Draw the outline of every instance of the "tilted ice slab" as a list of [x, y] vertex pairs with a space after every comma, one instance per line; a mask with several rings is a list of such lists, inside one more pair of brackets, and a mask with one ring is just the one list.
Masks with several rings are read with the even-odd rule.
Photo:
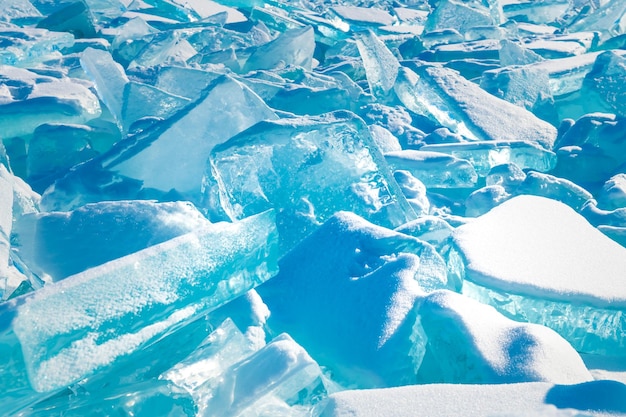
[[210, 157], [204, 181], [205, 206], [212, 212], [224, 215], [231, 219], [238, 219], [272, 208], [277, 209], [277, 222], [283, 248], [289, 249], [338, 211], [343, 210], [351, 211], [377, 224], [395, 227], [415, 218], [415, 214], [400, 191], [364, 122], [350, 112], [336, 112], [317, 117], [303, 117], [261, 122], [214, 148]]
[[100, 116], [101, 110], [98, 99], [84, 84], [77, 80], [68, 77], [58, 78], [39, 74], [25, 69], [4, 65], [0, 65], [0, 123], [3, 127], [0, 133], [0, 138], [9, 138], [22, 135], [30, 135], [40, 124], [53, 122], [82, 123]]
[[106, 167], [120, 175], [143, 180], [143, 188], [153, 188], [165, 191], [174, 189], [182, 193], [194, 194], [200, 192], [202, 177], [207, 158], [213, 147], [261, 120], [274, 119], [275, 115], [256, 94], [242, 84], [229, 77], [223, 77], [215, 82], [206, 95], [190, 108], [182, 110], [183, 114], [171, 123], [162, 133], [145, 143], [139, 143], [129, 153], [137, 153], [131, 156], [126, 153], [108, 163]]
[[475, 167], [477, 174], [484, 177], [495, 166], [507, 163], [514, 163], [522, 169], [528, 168], [543, 172], [548, 171], [554, 167], [556, 163], [556, 155], [552, 152], [543, 148], [535, 143], [527, 141], [503, 141], [496, 140], [492, 141], [466, 142], [457, 143], [425, 145], [419, 149], [422, 151], [426, 151], [446, 153], [455, 157], [469, 161]]
[[218, 223], [113, 261], [47, 286], [36, 292], [3, 304], [0, 313], [1, 366], [4, 372], [0, 374], [1, 398], [4, 410], [9, 413], [98, 371], [104, 371], [119, 359], [136, 353], [161, 336], [199, 316], [235, 298], [274, 275], [276, 271], [277, 239], [273, 212], [266, 212], [236, 223]]
[[584, 417], [592, 415], [620, 415], [626, 412], [626, 385], [613, 381], [595, 381], [587, 383], [572, 385], [557, 385], [541, 382], [509, 384], [485, 384], [481, 385], [445, 384], [415, 385], [384, 389], [344, 391], [331, 395], [326, 406], [320, 413], [320, 417], [419, 417], [459, 417], [511, 416]]
[[469, 161], [443, 152], [428, 151], [424, 151], [420, 150], [404, 150], [385, 153], [385, 159], [392, 169], [409, 171], [413, 176], [417, 178], [428, 188], [473, 188], [478, 180], [478, 176], [474, 167]]
[[471, 139], [482, 140], [524, 141], [538, 144], [550, 150], [557, 136], [556, 128], [526, 110], [494, 96], [488, 93], [453, 70], [442, 67], [413, 64], [408, 67], [404, 67], [396, 82], [395, 90], [402, 103], [410, 110], [430, 117], [444, 126]]
[[202, 94], [201, 98], [178, 112], [173, 116], [137, 134], [117, 143], [111, 151], [80, 166], [59, 180], [44, 193], [43, 204], [48, 210], [71, 210], [85, 203], [109, 200], [123, 200], [141, 198], [157, 198], [171, 192], [183, 199], [198, 203], [200, 199], [203, 175], [208, 157], [214, 146], [260, 121], [278, 117], [250, 88], [227, 76], [222, 76], [214, 81]]
[[70, 212], [46, 212], [25, 216], [19, 220], [14, 228], [15, 241], [19, 242], [19, 253], [22, 260], [28, 265], [29, 269], [41, 277], [56, 281], [81, 272], [87, 269], [138, 251], [210, 225], [209, 221], [189, 202], [171, 202], [159, 203], [151, 201], [132, 200], [130, 201], [110, 201], [88, 204]]
[[431, 293], [420, 303], [418, 327], [422, 333], [429, 353], [425, 357], [420, 374], [423, 381], [458, 383], [504, 383], [540, 381], [567, 384], [586, 382], [593, 379], [578, 353], [560, 336], [553, 330], [537, 324], [516, 322], [505, 317], [493, 308], [454, 292], [441, 290]]
[[623, 336], [626, 329], [626, 284], [624, 274], [626, 267], [626, 249], [604, 235], [568, 206], [557, 201], [535, 196], [519, 196], [509, 200], [477, 219], [456, 229], [453, 238], [457, 253], [453, 251], [452, 262], [464, 270], [465, 279], [463, 293], [495, 307], [507, 315], [516, 319], [545, 325], [556, 330], [579, 351], [617, 354], [624, 353], [626, 342]]

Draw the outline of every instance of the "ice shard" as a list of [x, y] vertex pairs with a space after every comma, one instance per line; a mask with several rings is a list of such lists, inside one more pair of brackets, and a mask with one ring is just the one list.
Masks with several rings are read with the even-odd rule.
[[548, 174], [531, 171], [527, 173], [526, 177], [516, 190], [516, 193], [534, 195], [549, 198], [563, 203], [578, 211], [593, 197], [591, 193], [571, 181]]
[[313, 53], [315, 48], [315, 43], [313, 29], [310, 27], [304, 27], [284, 32], [276, 39], [264, 45], [259, 46], [248, 59], [243, 68], [244, 72], [263, 69], [266, 70], [289, 66], [290, 65], [299, 66], [310, 70], [312, 66]]
[[237, 219], [271, 208], [277, 209], [277, 222], [284, 249], [288, 249], [301, 240], [336, 212], [342, 210], [352, 211], [375, 223], [388, 226], [398, 226], [416, 216], [404, 198], [362, 120], [348, 112], [335, 112], [316, 117], [304, 117], [261, 122], [213, 149], [209, 160], [204, 187], [205, 206], [212, 212]]
[[459, 75], [456, 71], [440, 67], [416, 64], [407, 69], [409, 78], [399, 79], [395, 88], [399, 98], [410, 110], [433, 118], [439, 123], [471, 139], [488, 140], [525, 141], [538, 144], [550, 150], [556, 138], [556, 128], [538, 118], [526, 110], [498, 98], [484, 91], [478, 86]]
[[600, 7], [573, 23], [568, 29], [573, 32], [578, 31], [599, 31], [602, 40], [606, 40], [612, 37], [616, 37], [625, 33], [624, 26], [624, 21], [626, 17], [626, 4], [619, 0], [609, 0], [602, 3]]
[[518, 196], [503, 203], [486, 214], [456, 229], [453, 233], [456, 261], [463, 261], [465, 278], [462, 293], [494, 307], [510, 317], [547, 326], [557, 331], [579, 351], [618, 355], [623, 354], [626, 348], [624, 339], [626, 294], [622, 291], [626, 286], [619, 284], [624, 281], [623, 271], [626, 266], [626, 249], [605, 236], [580, 215], [564, 204], [547, 198], [532, 196]]
[[363, 63], [371, 93], [376, 97], [383, 100], [393, 88], [398, 72], [400, 65], [397, 59], [380, 39], [370, 30], [358, 36], [356, 41]]
[[57, 58], [61, 55], [60, 50], [66, 47], [71, 47], [74, 43], [74, 36], [66, 32], [53, 32], [43, 29], [29, 27], [23, 28], [12, 25], [4, 25], [0, 29], [0, 38], [3, 43], [3, 47], [0, 51], [0, 64], [26, 68], [31, 66], [35, 66], [50, 59]]
[[[201, 98], [178, 112], [173, 116], [119, 143], [110, 152], [85, 164], [58, 181], [46, 191], [42, 202], [48, 209], [66, 211], [86, 203], [107, 200], [121, 200], [151, 197], [158, 198], [170, 193], [181, 196], [186, 200], [198, 203], [200, 199], [203, 175], [207, 158], [213, 147], [259, 121], [277, 118], [276, 114], [255, 94], [244, 85], [228, 76], [220, 76], [204, 91]], [[87, 177], [92, 179], [85, 183]]]
[[[14, 233], [19, 243], [19, 252], [22, 260], [28, 265], [30, 270], [50, 281], [57, 281], [86, 270], [187, 233], [206, 227], [210, 224], [194, 206], [187, 202], [176, 202], [158, 203], [150, 201], [117, 201], [88, 204], [70, 212], [47, 212], [23, 216], [16, 224]], [[80, 253], [78, 257], [72, 255]]]
[[626, 97], [626, 92], [621, 81], [626, 75], [626, 58], [611, 51], [608, 51], [601, 54], [597, 57], [592, 70], [585, 77], [583, 91], [597, 94], [604, 103], [603, 104], [608, 107], [614, 112], [622, 116], [626, 115], [626, 107], [623, 102]]
[[15, 21], [41, 18], [42, 16], [41, 12], [36, 8], [27, 0], [5, 0], [0, 7], [0, 20], [7, 22]]
[[436, 8], [429, 15], [425, 25], [425, 32], [431, 32], [449, 28], [453, 28], [462, 33], [467, 32], [470, 28], [480, 26], [488, 26], [493, 24], [492, 18], [488, 8], [483, 6], [480, 2], [463, 2], [455, 0], [443, 0], [438, 3]]
[[522, 169], [530, 169], [542, 172], [548, 172], [556, 166], [556, 155], [551, 151], [531, 141], [512, 141], [492, 140], [490, 141], [476, 141], [459, 143], [426, 145], [420, 148], [421, 151], [444, 153], [460, 159], [470, 161], [479, 176], [485, 177], [490, 169], [498, 165], [509, 163], [513, 163]]
[[143, 187], [167, 191], [174, 189], [182, 193], [197, 194], [200, 190], [201, 182], [207, 157], [213, 147], [261, 120], [274, 119], [276, 115], [259, 98], [246, 87], [230, 77], [223, 77], [215, 82], [204, 97], [175, 120], [148, 144], [138, 143], [135, 155], [130, 156], [125, 153], [120, 157], [109, 162], [106, 167], [120, 175], [143, 180]]
[[124, 94], [125, 86], [129, 81], [122, 66], [113, 60], [110, 52], [89, 48], [82, 53], [80, 62], [85, 72], [94, 82], [95, 88], [102, 101], [113, 115], [117, 118], [119, 124], [122, 122], [122, 108], [124, 104]]
[[97, 97], [86, 87], [82, 83], [68, 77], [57, 78], [38, 74], [32, 71], [6, 65], [0, 65], [0, 84], [5, 87], [0, 90], [0, 122], [3, 127], [0, 133], [0, 138], [5, 139], [30, 134], [41, 124], [53, 122], [82, 123], [100, 116], [101, 110]]
[[281, 334], [261, 349], [227, 369], [218, 381], [206, 381], [206, 386], [201, 386], [197, 389], [205, 392], [199, 403], [199, 415], [206, 417], [213, 417], [247, 415], [288, 415], [298, 413], [297, 408], [292, 411], [289, 404], [313, 402], [315, 398], [307, 398], [308, 391], [323, 390], [322, 372], [318, 364], [310, 357], [308, 353], [287, 334]]
[[276, 273], [277, 239], [273, 212], [266, 212], [235, 223], [219, 223], [118, 259], [45, 287], [41, 290], [3, 304], [1, 313], [3, 358], [1, 380], [3, 409], [10, 413], [97, 371], [104, 371], [119, 359], [136, 353], [161, 336], [202, 314], [212, 310], [268, 279]]
[[473, 188], [476, 184], [478, 177], [475, 169], [469, 161], [442, 152], [438, 152], [417, 150], [403, 150], [401, 151], [389, 152], [385, 154], [385, 159], [393, 170], [406, 170], [423, 183], [428, 188]]

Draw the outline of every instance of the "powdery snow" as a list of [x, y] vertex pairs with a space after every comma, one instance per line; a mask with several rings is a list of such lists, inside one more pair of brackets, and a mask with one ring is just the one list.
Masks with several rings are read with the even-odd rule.
[[[613, 381], [596, 381], [588, 383], [573, 385], [554, 385], [547, 383], [530, 383], [487, 385], [441, 384], [408, 386], [385, 389], [344, 391], [332, 395], [319, 416], [324, 417], [448, 417], [523, 416], [565, 416], [620, 415], [626, 413], [626, 385]], [[576, 410], [584, 410], [583, 414]]]
[[626, 249], [604, 235], [571, 208], [557, 201], [541, 197], [524, 195], [510, 199], [479, 218], [456, 229], [453, 235], [454, 243], [467, 262], [466, 271], [467, 279], [479, 285], [525, 295], [562, 301], [590, 303], [597, 307], [626, 308]]

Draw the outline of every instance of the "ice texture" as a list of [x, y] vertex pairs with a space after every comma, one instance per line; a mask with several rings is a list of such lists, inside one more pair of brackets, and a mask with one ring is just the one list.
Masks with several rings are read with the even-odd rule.
[[[273, 212], [266, 212], [236, 223], [218, 223], [109, 262], [48, 286], [37, 292], [4, 304], [2, 310], [4, 358], [3, 369], [3, 403], [10, 412], [36, 398], [38, 393], [54, 392], [107, 366], [124, 356], [133, 354], [152, 341], [204, 312], [214, 309], [268, 279], [276, 273], [276, 233]], [[46, 316], [45, 324], [39, 320]]]
[[[489, 94], [453, 70], [427, 65], [413, 65], [409, 71], [410, 77], [397, 82], [396, 91], [403, 103], [412, 111], [430, 115], [439, 123], [471, 139], [488, 140], [525, 141], [538, 144], [550, 150], [556, 138], [556, 129], [527, 111]], [[516, 123], [509, 123], [508, 120], [516, 120]]]
[[465, 159], [458, 158], [453, 155], [446, 153], [422, 150], [400, 150], [402, 151], [389, 152], [385, 154], [385, 159], [394, 170], [406, 170], [421, 181], [429, 188], [473, 188], [478, 179], [478, 176], [474, 167], [470, 162]]
[[623, 311], [626, 304], [626, 295], [621, 291], [625, 256], [624, 248], [605, 236], [571, 208], [554, 200], [533, 196], [518, 196], [503, 203], [486, 214], [456, 229], [453, 233], [455, 246], [465, 265], [464, 293], [491, 305], [517, 319], [545, 325], [555, 329], [579, 350], [588, 351], [611, 352], [617, 355], [624, 351], [623, 339], [624, 319]]
[[[179, 202], [158, 203], [138, 200], [134, 201], [104, 202], [88, 204], [70, 212], [48, 212], [23, 216], [16, 225], [15, 234], [19, 243], [21, 259], [28, 265], [30, 270], [53, 281], [57, 281], [85, 270], [133, 253], [195, 230], [201, 230], [211, 224], [191, 203]], [[72, 256], [77, 253], [81, 253], [79, 257]]]
[[415, 215], [400, 190], [362, 120], [349, 112], [338, 112], [315, 117], [304, 117], [261, 122], [213, 149], [209, 161], [205, 178], [205, 200], [211, 211], [222, 212], [231, 219], [238, 219], [272, 208], [277, 209], [277, 223], [283, 246], [286, 251], [339, 210], [349, 210], [380, 225], [397, 226], [413, 219]]
[[7, 65], [0, 65], [0, 83], [5, 88], [0, 89], [0, 121], [3, 126], [0, 138], [5, 139], [17, 136], [30, 134], [41, 124], [48, 122], [82, 123], [100, 116], [101, 110], [97, 97], [84, 85], [68, 77], [57, 78], [38, 74], [32, 71]]
[[622, 0], [0, 0], [0, 392], [0, 415], [27, 417], [137, 416], [142, 417], [378, 415], [587, 416], [625, 415], [626, 362], [623, 276], [626, 242], [626, 116], [624, 104], [626, 9]]

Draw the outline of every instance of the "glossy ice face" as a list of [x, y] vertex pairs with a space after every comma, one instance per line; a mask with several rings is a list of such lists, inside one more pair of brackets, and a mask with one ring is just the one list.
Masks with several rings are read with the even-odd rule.
[[[622, 0], [293, 0], [1, 0], [0, 5], [0, 414], [25, 416], [210, 416], [583, 415], [601, 412], [626, 414], [625, 335], [626, 157], [625, 80], [626, 3]], [[459, 411], [456, 401], [473, 405]]]

